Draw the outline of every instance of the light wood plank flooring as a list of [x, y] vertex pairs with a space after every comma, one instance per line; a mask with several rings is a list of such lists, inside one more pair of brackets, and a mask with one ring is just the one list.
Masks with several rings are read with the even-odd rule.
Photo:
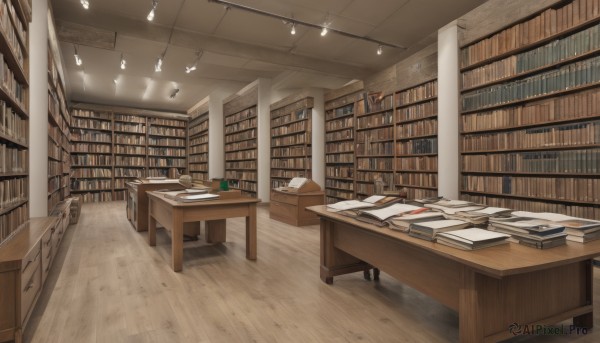
[[[319, 226], [299, 228], [269, 220], [267, 207], [258, 207], [258, 261], [245, 260], [245, 232], [243, 219], [227, 220], [227, 240], [225, 244], [210, 246], [201, 241], [185, 243], [183, 273], [174, 273], [170, 266], [170, 238], [163, 230], [159, 231], [156, 249], [146, 244], [147, 233], [135, 233], [126, 218], [124, 201], [96, 204], [85, 204], [78, 224], [70, 227], [45, 288], [35, 309], [25, 335], [26, 342], [245, 342], [458, 342], [458, 318], [456, 313], [383, 273], [379, 282], [363, 280], [362, 273], [336, 277], [332, 286], [322, 283], [319, 277]], [[600, 330], [593, 330], [586, 335], [553, 337], [516, 338], [514, 342], [600, 342]], [[595, 310], [600, 311], [600, 274], [595, 267]], [[600, 325], [600, 315], [595, 316], [595, 325]]]

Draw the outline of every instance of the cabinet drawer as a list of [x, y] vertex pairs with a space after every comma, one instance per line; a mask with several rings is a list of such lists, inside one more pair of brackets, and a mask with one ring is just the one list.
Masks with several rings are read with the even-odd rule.
[[30, 277], [27, 281], [22, 283], [21, 298], [21, 322], [22, 324], [29, 313], [31, 309], [36, 296], [41, 288], [41, 274], [40, 269], [41, 267], [38, 258], [38, 262]]
[[55, 232], [52, 238], [52, 256], [54, 257], [58, 250], [59, 245], [63, 235], [62, 224], [61, 222], [57, 223], [57, 224]]
[[293, 205], [297, 205], [298, 203], [298, 195], [284, 194], [277, 192], [272, 191], [271, 194], [271, 201], [279, 202], [288, 204]]
[[28, 281], [36, 268], [39, 267], [41, 258], [41, 252], [39, 242], [28, 254], [22, 261], [21, 274], [21, 285]]
[[278, 218], [291, 220], [296, 221], [297, 219], [297, 213], [298, 211], [297, 206], [279, 202], [271, 200], [270, 205], [270, 214], [271, 218]]

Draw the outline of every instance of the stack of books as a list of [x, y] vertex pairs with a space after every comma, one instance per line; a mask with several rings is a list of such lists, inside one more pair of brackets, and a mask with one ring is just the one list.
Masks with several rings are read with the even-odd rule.
[[486, 230], [478, 228], [469, 228], [467, 229], [443, 232], [437, 235], [437, 242], [441, 244], [464, 250], [475, 250], [500, 245], [508, 243], [508, 239], [510, 235]]
[[357, 216], [355, 218], [360, 221], [366, 222], [372, 224], [382, 227], [387, 225], [387, 220], [393, 217], [400, 216], [406, 213], [415, 213], [425, 208], [412, 205], [395, 203], [391, 205], [380, 208], [368, 209], [359, 211]]
[[595, 240], [600, 239], [600, 222], [575, 218], [572, 219], [555, 222], [560, 225], [564, 225], [567, 236], [566, 238], [567, 240], [581, 243], [584, 243]]
[[541, 249], [546, 249], [566, 244], [566, 238], [567, 234], [564, 231], [565, 227], [548, 221], [537, 219], [515, 220], [517, 221], [503, 220], [498, 220], [491, 217], [488, 229], [491, 230], [511, 235], [511, 240], [525, 246]]
[[444, 232], [458, 230], [466, 228], [471, 224], [465, 221], [457, 220], [438, 220], [436, 221], [432, 221], [416, 223], [410, 224], [409, 231], [410, 236], [434, 242], [437, 234]]
[[425, 212], [416, 214], [406, 214], [399, 216], [393, 217], [387, 220], [388, 225], [391, 229], [398, 230], [404, 232], [408, 232], [411, 224], [416, 223], [424, 222], [441, 220], [445, 219], [443, 214], [439, 212], [427, 211], [429, 212]]
[[502, 208], [494, 207], [487, 207], [479, 209], [466, 211], [459, 211], [453, 214], [446, 214], [446, 219], [456, 219], [466, 221], [474, 225], [479, 226], [483, 226], [485, 227], [488, 223], [489, 218], [508, 217], [512, 211], [511, 209]]

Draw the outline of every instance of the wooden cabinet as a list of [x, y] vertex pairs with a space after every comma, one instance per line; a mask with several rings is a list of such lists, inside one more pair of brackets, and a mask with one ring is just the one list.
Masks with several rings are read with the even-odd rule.
[[304, 193], [294, 193], [275, 190], [272, 190], [270, 204], [270, 218], [292, 225], [298, 226], [315, 225], [319, 224], [319, 219], [317, 215], [311, 212], [306, 211], [306, 207], [324, 204], [324, 192], [320, 191]]

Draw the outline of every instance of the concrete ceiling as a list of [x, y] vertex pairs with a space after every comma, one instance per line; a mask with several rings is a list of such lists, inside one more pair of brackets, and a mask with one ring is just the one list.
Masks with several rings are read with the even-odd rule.
[[[182, 112], [213, 92], [232, 93], [258, 78], [272, 78], [276, 87], [283, 89], [309, 87], [338, 88], [353, 79], [362, 79], [399, 61], [410, 52], [401, 49], [385, 48], [382, 56], [376, 56], [376, 44], [331, 33], [322, 38], [316, 29], [298, 26], [294, 36], [281, 20], [235, 9], [226, 9], [221, 5], [204, 0], [160, 0], [154, 21], [149, 23], [146, 19], [152, 0], [90, 0], [90, 10], [83, 9], [79, 0], [52, 0], [52, 9], [55, 17], [68, 87], [69, 98], [73, 101], [98, 103]], [[406, 47], [416, 47], [441, 27], [486, 1], [484, 0], [234, 0], [232, 2], [319, 25], [328, 20], [332, 28]], [[197, 70], [189, 74], [184, 71], [185, 66], [193, 62], [197, 50], [203, 51]], [[154, 63], [167, 47], [162, 73], [154, 72]], [[76, 42], [84, 65], [76, 66], [73, 55]], [[127, 59], [127, 70], [119, 69], [121, 53]], [[173, 100], [169, 96], [175, 88], [181, 90]]]

